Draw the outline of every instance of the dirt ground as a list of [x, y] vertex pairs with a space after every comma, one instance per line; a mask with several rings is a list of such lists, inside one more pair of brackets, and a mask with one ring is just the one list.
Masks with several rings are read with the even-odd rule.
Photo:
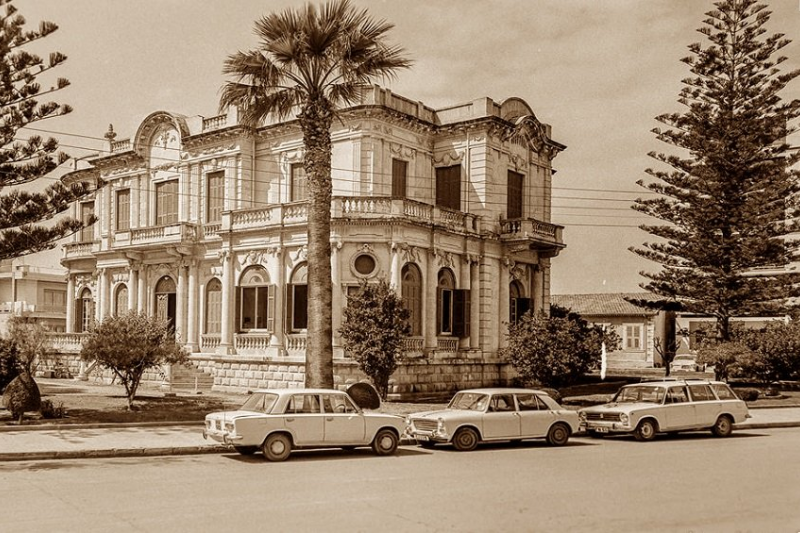
[[[191, 391], [171, 391], [148, 385], [140, 386], [133, 409], [128, 411], [124, 388], [119, 385], [110, 385], [98, 382], [85, 382], [63, 379], [41, 379], [37, 379], [43, 399], [52, 403], [53, 408], [61, 411], [62, 417], [46, 418], [37, 413], [27, 413], [23, 425], [158, 422], [201, 422], [207, 414], [214, 411], [235, 409], [245, 401], [247, 395], [228, 393], [207, 393], [198, 394]], [[601, 387], [588, 388], [582, 387], [563, 391], [566, 395], [561, 401], [566, 407], [572, 409], [608, 401], [619, 384], [603, 383]], [[772, 407], [800, 407], [800, 391], [785, 391], [776, 397], [762, 396], [754, 402], [748, 402], [749, 408]], [[404, 415], [416, 412], [443, 408], [445, 403], [384, 402], [378, 411], [394, 414]], [[0, 408], [0, 426], [16, 425], [7, 409]]]

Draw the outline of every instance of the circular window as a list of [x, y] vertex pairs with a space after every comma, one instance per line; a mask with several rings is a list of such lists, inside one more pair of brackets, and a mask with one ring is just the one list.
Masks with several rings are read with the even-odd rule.
[[356, 271], [360, 274], [366, 276], [370, 275], [375, 271], [377, 264], [374, 257], [370, 255], [366, 254], [362, 254], [357, 256], [354, 262], [354, 266]]
[[369, 277], [375, 274], [378, 268], [378, 264], [376, 259], [372, 254], [366, 253], [360, 253], [351, 260], [351, 269], [356, 276], [364, 278]]

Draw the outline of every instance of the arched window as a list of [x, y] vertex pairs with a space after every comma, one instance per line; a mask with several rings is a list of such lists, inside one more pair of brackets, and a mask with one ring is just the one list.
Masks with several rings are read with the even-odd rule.
[[155, 289], [156, 315], [159, 319], [167, 320], [169, 329], [174, 332], [176, 313], [176, 306], [177, 302], [176, 293], [176, 286], [174, 280], [168, 276], [163, 276], [157, 283]]
[[439, 270], [437, 290], [437, 334], [452, 335], [462, 338], [470, 336], [470, 290], [455, 289], [455, 277], [449, 269]]
[[275, 303], [275, 288], [269, 284], [269, 277], [265, 267], [255, 265], [246, 269], [241, 277], [237, 293], [238, 297], [237, 308], [237, 322], [239, 331], [248, 331], [253, 329], [273, 331], [274, 327]]
[[290, 283], [288, 287], [287, 301], [287, 309], [289, 317], [289, 325], [291, 331], [295, 331], [307, 329], [308, 319], [307, 306], [308, 302], [307, 279], [307, 263], [302, 263], [296, 267], [292, 274]]
[[443, 269], [439, 271], [437, 291], [438, 295], [437, 302], [438, 311], [437, 315], [438, 319], [438, 333], [449, 334], [453, 334], [453, 316], [455, 281], [452, 272], [447, 269]]
[[95, 309], [94, 302], [91, 291], [87, 288], [84, 288], [77, 302], [76, 323], [76, 328], [77, 332], [88, 332], [93, 324], [94, 322], [94, 315]]
[[114, 315], [119, 316], [125, 313], [128, 309], [128, 287], [124, 284], [119, 284], [115, 290], [114, 307]]
[[509, 289], [510, 299], [510, 304], [509, 323], [516, 324], [523, 315], [531, 309], [531, 299], [525, 297], [523, 287], [517, 280], [511, 282]]
[[221, 334], [222, 302], [222, 286], [220, 281], [216, 277], [207, 283], [206, 290], [206, 304], [205, 325], [204, 332], [208, 334]]
[[402, 277], [401, 293], [403, 302], [406, 308], [410, 312], [409, 323], [411, 329], [410, 336], [422, 336], [422, 279], [420, 269], [414, 264], [409, 263], [404, 266], [401, 273]]

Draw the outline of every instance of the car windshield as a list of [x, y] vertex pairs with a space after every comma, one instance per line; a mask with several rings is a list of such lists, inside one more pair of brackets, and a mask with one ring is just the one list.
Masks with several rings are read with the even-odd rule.
[[456, 393], [448, 405], [448, 409], [468, 410], [477, 411], [484, 411], [488, 401], [488, 395], [479, 393], [466, 392]]
[[247, 411], [251, 411], [267, 413], [270, 412], [278, 397], [276, 394], [254, 392], [241, 407], [240, 410]]
[[643, 402], [659, 404], [663, 403], [664, 391], [663, 387], [647, 386], [631, 386], [620, 389], [612, 401], [616, 403], [630, 403]]

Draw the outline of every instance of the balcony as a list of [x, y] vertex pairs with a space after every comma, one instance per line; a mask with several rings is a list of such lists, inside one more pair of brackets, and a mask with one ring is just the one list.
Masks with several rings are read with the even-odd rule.
[[115, 235], [115, 244], [118, 246], [129, 246], [144, 247], [153, 246], [194, 244], [197, 240], [198, 231], [196, 225], [188, 223], [178, 223], [170, 225], [149, 227], [132, 229], [128, 232], [119, 233]]
[[99, 251], [99, 242], [75, 242], [64, 244], [63, 249], [63, 259], [68, 260], [74, 260], [94, 258], [94, 252]]
[[517, 219], [501, 220], [501, 241], [508, 246], [515, 249], [528, 249], [537, 251], [547, 257], [553, 257], [565, 246], [563, 242], [563, 227], [534, 219]]
[[[386, 197], [351, 197], [336, 197], [332, 198], [331, 215], [333, 220], [376, 220], [399, 219], [429, 225], [443, 226], [453, 231], [467, 233], [478, 233], [480, 229], [480, 216], [447, 209], [411, 200]], [[280, 204], [254, 209], [232, 211], [223, 213], [221, 229], [234, 231], [302, 224], [307, 223], [308, 207], [306, 202]]]

